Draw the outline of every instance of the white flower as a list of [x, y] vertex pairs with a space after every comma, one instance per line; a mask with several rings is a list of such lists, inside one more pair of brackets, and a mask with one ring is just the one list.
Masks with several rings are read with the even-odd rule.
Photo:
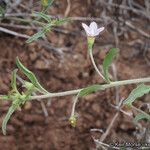
[[100, 33], [101, 32], [104, 30], [104, 27], [98, 28], [97, 23], [95, 22], [91, 22], [89, 26], [88, 26], [84, 23], [82, 23], [82, 27], [83, 27], [87, 35], [87, 36], [92, 37], [98, 36]]

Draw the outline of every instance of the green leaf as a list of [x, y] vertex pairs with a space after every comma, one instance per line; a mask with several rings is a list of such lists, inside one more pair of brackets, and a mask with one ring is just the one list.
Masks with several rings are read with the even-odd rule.
[[38, 32], [29, 38], [26, 42], [26, 43], [30, 43], [38, 39], [39, 38], [44, 36], [45, 34], [44, 30], [42, 30]]
[[30, 37], [26, 42], [29, 43], [33, 42], [33, 41], [38, 39], [39, 38], [43, 37], [45, 34], [46, 33], [50, 31], [51, 27], [51, 26], [55, 25], [53, 23], [53, 21], [47, 24], [47, 25], [42, 28], [42, 30]]
[[7, 95], [0, 95], [0, 100], [9, 100], [9, 96]]
[[48, 22], [52, 21], [51, 20], [50, 16], [45, 14], [41, 12], [35, 12], [34, 15], [38, 17], [42, 18]]
[[19, 93], [17, 89], [16, 80], [17, 69], [15, 69], [12, 73], [11, 85], [12, 89]]
[[64, 18], [62, 19], [57, 19], [54, 21], [54, 25], [57, 26], [58, 26], [70, 21], [70, 19], [68, 18]]
[[142, 95], [146, 94], [150, 92], [150, 86], [142, 84], [138, 86], [136, 87], [138, 88], [136, 88], [132, 91], [128, 97], [124, 102], [124, 104], [129, 105], [127, 106], [132, 106], [132, 103], [139, 97], [144, 96]]
[[79, 96], [82, 96], [80, 97], [85, 96], [92, 93], [98, 91], [96, 90], [102, 89], [102, 86], [100, 85], [93, 85], [88, 87], [87, 87], [81, 90], [79, 94]]
[[11, 116], [15, 110], [16, 110], [17, 106], [15, 107], [13, 104], [9, 109], [2, 123], [2, 131], [5, 136], [6, 134], [6, 130], [7, 124]]
[[49, 19], [49, 23], [42, 28], [41, 31], [40, 31], [29, 38], [26, 42], [26, 43], [30, 43], [42, 37], [48, 32], [50, 31], [52, 26], [57, 26], [61, 25], [69, 20], [70, 19], [58, 19], [60, 20], [55, 19], [57, 20], [55, 20], [50, 21]]
[[150, 115], [146, 114], [148, 113], [142, 112], [144, 113], [140, 113], [136, 115], [134, 119], [133, 118], [134, 123], [136, 123], [140, 120], [142, 119], [146, 119], [150, 121]]
[[110, 50], [105, 57], [105, 58], [103, 62], [103, 70], [104, 76], [106, 80], [106, 81], [110, 82], [108, 69], [109, 69], [110, 64], [112, 63], [113, 59], [116, 55], [118, 53], [118, 49], [114, 48], [110, 49]]
[[38, 89], [43, 93], [50, 93], [42, 87], [38, 81], [34, 73], [33, 73], [24, 66], [20, 61], [18, 57], [17, 56], [16, 61], [17, 67], [27, 76], [34, 86]]

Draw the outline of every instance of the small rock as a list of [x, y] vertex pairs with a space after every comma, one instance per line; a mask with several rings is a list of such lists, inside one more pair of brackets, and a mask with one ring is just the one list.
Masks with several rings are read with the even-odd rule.
[[97, 120], [95, 124], [96, 124], [96, 127], [100, 127], [101, 125], [101, 121], [99, 120]]
[[32, 103], [30, 102], [26, 102], [24, 106], [25, 111], [26, 110], [30, 110], [32, 107]]
[[92, 110], [97, 113], [100, 113], [100, 106], [95, 103], [92, 105]]

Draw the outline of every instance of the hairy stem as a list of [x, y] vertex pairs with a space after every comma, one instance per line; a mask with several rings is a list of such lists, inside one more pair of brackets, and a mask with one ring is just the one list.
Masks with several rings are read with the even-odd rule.
[[[108, 84], [104, 84], [100, 86], [103, 88], [99, 89], [100, 90], [115, 87], [124, 85], [133, 84], [141, 83], [150, 82], [150, 77], [148, 78], [132, 79], [128, 80], [118, 81], [112, 82]], [[67, 91], [54, 93], [50, 93], [42, 95], [32, 96], [31, 95], [30, 100], [40, 99], [44, 99], [48, 98], [57, 97], [66, 96], [78, 94], [82, 89], [85, 89], [83, 88], [80, 89]]]

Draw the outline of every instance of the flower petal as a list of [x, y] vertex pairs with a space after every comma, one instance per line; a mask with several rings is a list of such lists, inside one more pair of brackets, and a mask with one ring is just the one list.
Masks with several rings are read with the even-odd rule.
[[89, 27], [91, 28], [89, 29], [94, 29], [95, 31], [98, 27], [97, 28], [97, 23], [96, 22], [92, 22]]
[[89, 36], [94, 37], [99, 35], [101, 31], [102, 32], [104, 29], [104, 27], [98, 28], [98, 26], [96, 22], [91, 22], [89, 26], [88, 26], [84, 23], [82, 23], [82, 27], [83, 27], [88, 37]]
[[82, 23], [82, 27], [83, 27], [87, 35], [90, 35], [90, 28], [84, 23]]
[[94, 35], [94, 36], [98, 36], [100, 33], [101, 32], [106, 28], [102, 27], [98, 29], [97, 30]]
[[94, 37], [96, 33], [98, 26], [97, 28], [97, 23], [96, 22], [92, 22], [90, 25], [90, 29], [92, 37], [93, 35]]
[[106, 28], [104, 27], [100, 27], [102, 28], [98, 28], [97, 31], [98, 32], [100, 33], [101, 32]]

